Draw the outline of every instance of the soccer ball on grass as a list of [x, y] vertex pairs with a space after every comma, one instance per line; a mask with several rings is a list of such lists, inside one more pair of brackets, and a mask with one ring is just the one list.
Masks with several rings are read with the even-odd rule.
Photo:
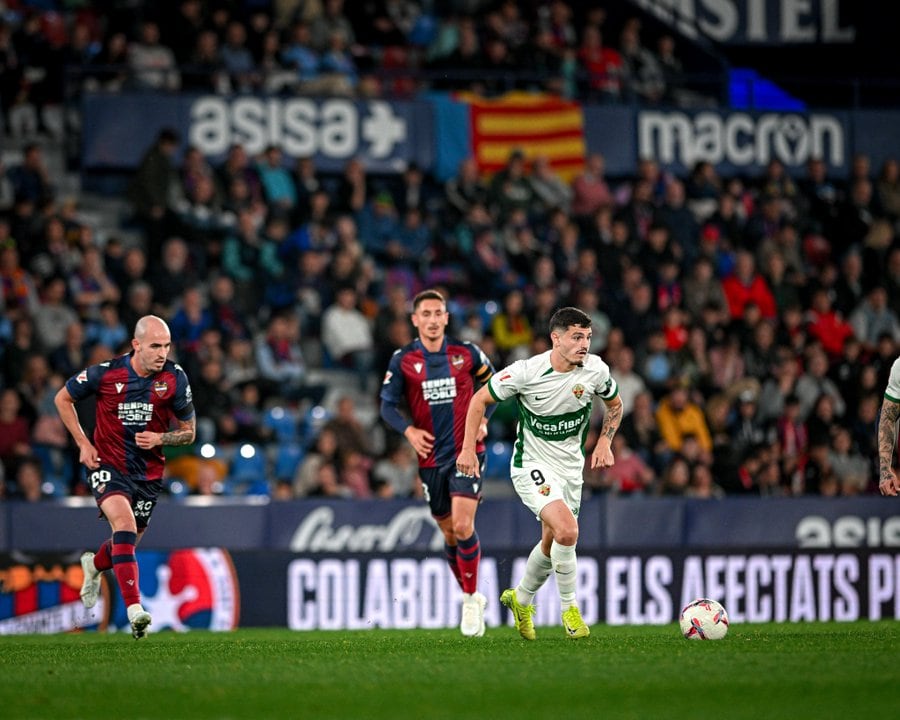
[[683, 609], [679, 620], [681, 632], [685, 638], [695, 640], [719, 640], [726, 636], [728, 629], [728, 617], [725, 608], [717, 601], [706, 598], [699, 598], [690, 603]]

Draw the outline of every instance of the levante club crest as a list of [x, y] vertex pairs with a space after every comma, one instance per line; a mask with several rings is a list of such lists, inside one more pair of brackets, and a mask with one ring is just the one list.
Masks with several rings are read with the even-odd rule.
[[[112, 572], [104, 573], [99, 603], [90, 610], [85, 609], [79, 596], [83, 575], [79, 560], [81, 550], [71, 553], [26, 556], [20, 552], [13, 556], [0, 554], [0, 635], [46, 633], [86, 630], [115, 631], [128, 629], [129, 624]], [[219, 548], [197, 548], [161, 552], [139, 551], [137, 557], [140, 569], [140, 581], [143, 604], [152, 615], [154, 629], [182, 631], [191, 629], [230, 630], [238, 626], [240, 606], [237, 578], [229, 553]]]

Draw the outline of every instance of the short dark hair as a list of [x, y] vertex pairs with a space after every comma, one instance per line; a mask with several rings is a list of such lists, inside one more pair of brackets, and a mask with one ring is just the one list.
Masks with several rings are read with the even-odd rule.
[[425, 300], [438, 300], [446, 306], [446, 299], [441, 293], [434, 289], [427, 289], [418, 293], [413, 300], [413, 311], [415, 312], [420, 304]]
[[549, 326], [551, 332], [564, 332], [571, 326], [575, 326], [586, 329], [591, 327], [592, 322], [590, 316], [578, 308], [572, 307], [565, 307], [557, 310], [550, 319]]

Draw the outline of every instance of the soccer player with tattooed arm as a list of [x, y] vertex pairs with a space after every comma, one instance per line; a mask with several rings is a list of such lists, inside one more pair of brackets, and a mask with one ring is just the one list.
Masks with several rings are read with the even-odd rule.
[[900, 481], [893, 467], [893, 454], [897, 444], [897, 424], [900, 417], [900, 357], [894, 361], [891, 368], [887, 387], [884, 394], [878, 427], [878, 442], [880, 473], [879, 490], [882, 495], [893, 496], [900, 494]]
[[456, 468], [461, 474], [478, 477], [479, 469], [474, 446], [487, 407], [514, 396], [518, 399], [519, 417], [515, 449], [510, 465], [511, 478], [518, 496], [541, 523], [541, 539], [528, 556], [524, 575], [516, 587], [505, 590], [500, 599], [512, 612], [518, 632], [526, 640], [535, 640], [533, 598], [551, 574], [555, 573], [562, 611], [562, 621], [567, 638], [584, 638], [591, 634], [576, 603], [576, 548], [586, 449], [583, 445], [590, 425], [593, 399], [599, 397], [606, 407], [599, 438], [590, 455], [590, 468], [610, 467], [614, 461], [611, 442], [622, 420], [623, 404], [607, 364], [599, 356], [588, 353], [592, 337], [590, 316], [576, 308], [568, 307], [557, 310], [550, 320], [551, 349], [528, 359], [520, 360], [493, 375], [489, 382], [475, 394], [468, 408], [465, 435]]
[[[86, 608], [94, 607], [99, 598], [102, 571], [113, 569], [135, 640], [144, 637], [152, 617], [142, 606], [135, 548], [147, 527], [161, 491], [165, 461], [161, 446], [181, 446], [194, 442], [196, 423], [189, 380], [181, 367], [167, 358], [172, 345], [170, 330], [161, 318], [149, 314], [139, 319], [135, 327], [131, 352], [86, 368], [69, 379], [56, 395], [55, 404], [62, 420], [78, 447], [80, 461], [87, 469], [90, 487], [100, 511], [111, 527], [111, 538], [102, 543], [96, 553], [86, 552], [81, 557], [84, 578], [80, 595]], [[78, 418], [76, 403], [92, 395], [96, 396], [96, 425], [92, 439], [87, 437]]]
[[[484, 613], [486, 598], [476, 590], [481, 553], [479, 537], [475, 529], [475, 514], [482, 497], [480, 480], [457, 473], [456, 462], [464, 434], [466, 412], [471, 396], [490, 378], [494, 368], [481, 349], [472, 343], [460, 341], [446, 334], [449, 317], [445, 298], [437, 290], [427, 289], [417, 294], [413, 301], [411, 320], [417, 331], [416, 339], [393, 354], [383, 381], [380, 415], [387, 424], [405, 437], [417, 453], [424, 495], [431, 512], [445, 539], [445, 557], [462, 591], [460, 633], [470, 638], [484, 635]], [[487, 433], [486, 419], [482, 417], [472, 439], [474, 461], [481, 467], [485, 457], [483, 440]]]

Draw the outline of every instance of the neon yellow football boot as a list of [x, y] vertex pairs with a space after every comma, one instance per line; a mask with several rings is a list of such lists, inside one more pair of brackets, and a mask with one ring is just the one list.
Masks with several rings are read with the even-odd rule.
[[523, 638], [527, 640], [535, 640], [536, 635], [532, 617], [535, 611], [535, 607], [533, 604], [523, 605], [518, 602], [514, 587], [503, 591], [500, 598], [501, 603], [511, 610], [514, 618], [516, 629]]
[[562, 620], [567, 637], [574, 639], [586, 637], [590, 636], [590, 630], [587, 624], [583, 621], [578, 607], [573, 605], [562, 613]]

